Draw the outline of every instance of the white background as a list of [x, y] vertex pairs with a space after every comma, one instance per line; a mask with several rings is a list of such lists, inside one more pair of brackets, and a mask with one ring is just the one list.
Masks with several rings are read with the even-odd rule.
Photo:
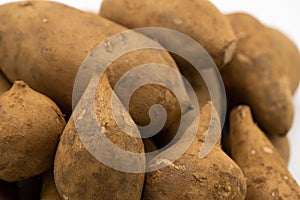
[[[268, 25], [276, 28], [280, 30], [290, 37], [297, 45], [299, 49], [300, 46], [300, 25], [299, 21], [300, 17], [300, 0], [284, 0], [286, 1], [278, 0], [253, 0], [249, 1], [227, 0], [211, 0], [222, 12], [226, 13], [243, 11], [251, 14], [259, 19], [264, 23]], [[294, 97], [295, 107], [295, 113], [294, 124], [288, 135], [291, 147], [291, 156], [289, 166], [290, 171], [300, 185], [300, 123], [300, 90], [298, 87], [298, 90]], [[98, 12], [102, 0], [55, 0], [58, 2], [62, 2], [69, 5], [77, 8], [83, 10], [94, 12]], [[13, 2], [13, 0], [0, 0], [0, 5], [8, 2]]]

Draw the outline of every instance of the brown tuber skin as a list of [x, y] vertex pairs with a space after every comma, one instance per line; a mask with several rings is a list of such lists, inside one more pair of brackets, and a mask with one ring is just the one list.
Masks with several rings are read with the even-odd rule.
[[[290, 82], [288, 75], [280, 72], [280, 68], [287, 68], [284, 58], [288, 52], [284, 50], [277, 47], [279, 42], [273, 38], [268, 28], [252, 17], [246, 14], [236, 13], [228, 16], [234, 30], [239, 39], [235, 56], [229, 64], [222, 70], [222, 75], [228, 96], [231, 103], [235, 105], [240, 104], [245, 104], [250, 106], [253, 112], [253, 116], [260, 126], [267, 134], [284, 136], [289, 130], [293, 122], [293, 106]], [[279, 53], [279, 48], [281, 53]]]
[[22, 180], [41, 173], [52, 167], [54, 155], [59, 137], [65, 125], [65, 121], [61, 112], [54, 102], [45, 96], [38, 93], [29, 88], [23, 81], [16, 81], [11, 89], [0, 96], [0, 173], [0, 179], [10, 182]]
[[[146, 180], [144, 188], [143, 199], [146, 200], [158, 199], [156, 200], [191, 199], [234, 199], [236, 200], [245, 198], [246, 192], [246, 184], [245, 179], [239, 167], [223, 152], [218, 143], [213, 149], [205, 158], [199, 159], [199, 151], [201, 146], [204, 142], [204, 138], [209, 128], [213, 128], [213, 131], [220, 131], [219, 122], [215, 113], [212, 114], [211, 109], [211, 103], [207, 103], [202, 109], [201, 112], [200, 123], [196, 138], [186, 152], [176, 161], [168, 166], [153, 172], [146, 174]], [[210, 123], [211, 117], [213, 125]]]
[[241, 168], [247, 179], [247, 193], [246, 200], [255, 200], [259, 199], [270, 200], [276, 199], [287, 200], [296, 200], [300, 199], [300, 191], [299, 187], [288, 171], [285, 163], [278, 152], [265, 135], [257, 126], [253, 121], [250, 108], [246, 106], [239, 106], [230, 113], [230, 149], [232, 157]]
[[43, 177], [43, 181], [41, 195], [41, 200], [61, 200], [60, 196], [56, 188], [54, 180], [53, 171], [49, 171], [45, 173]]
[[145, 149], [145, 152], [152, 152], [157, 150], [157, 148], [151, 139], [147, 138], [144, 138], [143, 141]]
[[222, 69], [224, 65], [230, 61], [234, 53], [236, 45], [236, 38], [228, 21], [224, 15], [213, 5], [208, 0], [173, 0], [170, 4], [170, 0], [162, 0], [158, 1], [152, 0], [129, 0], [104, 0], [101, 8], [100, 15], [116, 22], [126, 27], [132, 28], [149, 27], [162, 27], [167, 28], [181, 32], [191, 37], [201, 44], [208, 52], [211, 55], [219, 69]]
[[[98, 15], [83, 12], [59, 3], [43, 1], [30, 1], [28, 2], [18, 2], [0, 6], [0, 33], [1, 37], [0, 48], [0, 68], [8, 78], [12, 81], [21, 79], [28, 83], [32, 88], [48, 96], [56, 102], [62, 109], [65, 113], [69, 114], [72, 107], [72, 94], [74, 82], [79, 68], [81, 64], [92, 49], [98, 44], [105, 41], [109, 36], [129, 30]], [[130, 104], [130, 113], [137, 124], [142, 125], [147, 125], [150, 121], [148, 114], [150, 106], [154, 104], [159, 104], [163, 105], [167, 112], [168, 116], [166, 127], [180, 117], [180, 108], [175, 96], [165, 88], [155, 85], [148, 84], [133, 94]], [[169, 66], [178, 71], [176, 64], [167, 51], [154, 49], [148, 49], [133, 51], [124, 55], [112, 63], [107, 72], [112, 88], [123, 74], [134, 67], [146, 63], [157, 63]], [[143, 35], [135, 33], [136, 41], [144, 42], [150, 40]], [[183, 94], [185, 89], [182, 83], [181, 87]], [[161, 75], [169, 79], [167, 74]], [[174, 82], [178, 83], [181, 81], [175, 80]], [[152, 40], [152, 45], [156, 43]]]
[[0, 71], [0, 95], [6, 91], [10, 89], [9, 88], [12, 86], [10, 84], [6, 79]]
[[288, 166], [290, 155], [290, 151], [289, 142], [287, 137], [283, 137], [272, 135], [267, 135], [268, 138], [273, 145], [279, 153], [284, 161], [286, 165], [287, 166]]
[[[269, 140], [273, 145], [279, 153], [287, 166], [288, 166], [290, 155], [290, 148], [288, 138], [285, 136], [281, 137], [283, 136], [272, 135], [266, 134]], [[222, 148], [230, 157], [230, 150], [229, 131], [229, 127], [225, 125], [226, 127], [226, 129], [223, 128], [222, 137]]]
[[[72, 115], [61, 137], [55, 158], [54, 173], [55, 183], [62, 199], [117, 199], [140, 200], [144, 181], [144, 174], [134, 174], [122, 172], [105, 165], [90, 154], [85, 147], [80, 138], [74, 123], [74, 119]], [[120, 130], [111, 111], [111, 96], [113, 92], [108, 82], [107, 78], [103, 76], [100, 81], [96, 94], [95, 101], [96, 114], [99, 125], [105, 130], [106, 137], [121, 149], [137, 153], [144, 153], [144, 146], [141, 138], [132, 137]], [[108, 151], [105, 146], [101, 147], [102, 151]], [[91, 135], [95, 132], [91, 131], [85, 134]], [[131, 120], [125, 116], [124, 121]], [[84, 108], [77, 106], [76, 110]], [[124, 105], [113, 105], [115, 107]], [[83, 95], [91, 95], [86, 93]], [[85, 116], [89, 118], [92, 116]]]
[[289, 81], [292, 94], [295, 93], [296, 90], [299, 84], [300, 78], [300, 55], [299, 51], [294, 43], [285, 35], [276, 29], [268, 28], [268, 37], [270, 37], [275, 41], [277, 41], [273, 43], [273, 45], [277, 45], [272, 48], [276, 48], [277, 52], [280, 56], [282, 60], [282, 67], [279, 68], [280, 73], [288, 77], [288, 81]]
[[[267, 136], [269, 140], [273, 145], [279, 153], [287, 166], [288, 166], [290, 155], [290, 148], [288, 139], [285, 135], [284, 137], [273, 135], [268, 135], [267, 133], [266, 137]], [[226, 127], [226, 129], [223, 128], [222, 137], [222, 149], [230, 156], [230, 150], [229, 131], [229, 127], [225, 125]]]

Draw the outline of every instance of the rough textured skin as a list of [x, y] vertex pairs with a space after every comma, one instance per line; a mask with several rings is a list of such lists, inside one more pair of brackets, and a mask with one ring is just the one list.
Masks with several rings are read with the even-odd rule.
[[158, 1], [152, 0], [129, 0], [104, 0], [99, 14], [120, 24], [130, 28], [147, 27], [164, 27], [179, 31], [191, 37], [200, 43], [210, 54], [219, 68], [222, 69], [225, 64], [230, 61], [235, 50], [236, 42], [236, 38], [227, 19], [223, 15], [220, 11], [207, 0], [188, 0], [184, 1], [180, 0], [173, 0], [171, 4], [168, 0], [162, 0]]
[[[72, 115], [62, 135], [57, 151], [55, 159], [54, 172], [55, 183], [62, 199], [67, 199], [71, 200], [76, 199], [123, 199], [136, 200], [141, 198], [141, 196], [144, 180], [144, 174], [132, 174], [119, 171], [105, 165], [99, 161], [89, 153], [80, 139], [77, 133], [73, 117]], [[132, 137], [127, 134], [122, 132], [117, 125], [112, 114], [110, 101], [112, 93], [112, 91], [107, 80], [104, 75], [100, 82], [95, 99], [97, 104], [95, 104], [97, 119], [99, 124], [105, 131], [106, 136], [116, 145], [120, 147], [121, 149], [133, 152], [144, 153], [144, 146], [141, 138]], [[92, 131], [86, 134], [93, 135]], [[106, 151], [106, 147], [101, 147], [105, 151]]]
[[[135, 91], [130, 100], [129, 110], [135, 122], [139, 125], [144, 126], [150, 124], [149, 111], [150, 107], [155, 104], [160, 104], [166, 109], [168, 116], [166, 123], [165, 128], [169, 127], [171, 123], [180, 118], [180, 106], [176, 98], [171, 91], [159, 85], [153, 84], [146, 84]], [[121, 77], [124, 74], [130, 69], [136, 66], [149, 63], [155, 63], [164, 64], [168, 66], [172, 67], [178, 70], [175, 63], [168, 53], [160, 50], [150, 49], [143, 49], [145, 50], [131, 52], [119, 58], [118, 60], [114, 61], [107, 72], [107, 76], [113, 88], [117, 82]], [[182, 81], [180, 80], [173, 79], [167, 74], [160, 73], [160, 77], [165, 77], [165, 80], [171, 80], [175, 83]], [[180, 86], [183, 94], [185, 93], [185, 88], [183, 84]], [[138, 42], [143, 39], [143, 37], [137, 37]], [[185, 107], [188, 104], [188, 100], [187, 98], [185, 103]], [[126, 63], [125, 67], [124, 59]], [[187, 109], [184, 107], [183, 110]]]
[[293, 109], [292, 96], [288, 77], [283, 75], [279, 69], [284, 67], [282, 56], [279, 54], [274, 41], [270, 35], [267, 28], [252, 17], [246, 14], [241, 14], [237, 13], [228, 16], [234, 30], [239, 39], [235, 56], [222, 72], [223, 79], [230, 102], [234, 104], [245, 104], [250, 106], [253, 112], [253, 116], [260, 126], [266, 133], [276, 135], [285, 135], [289, 130], [293, 121]]
[[65, 125], [65, 121], [61, 112], [54, 102], [45, 96], [38, 93], [29, 88], [24, 82], [16, 81], [11, 89], [0, 96], [0, 173], [0, 179], [5, 180], [10, 182], [17, 181], [39, 174], [49, 169], [52, 165], [55, 151], [59, 137]]
[[0, 94], [1, 94], [8, 90], [11, 86], [10, 84], [2, 74], [0, 71]]
[[[179, 67], [181, 72], [184, 76], [189, 82], [193, 88], [198, 99], [198, 101], [199, 105], [204, 106], [207, 102], [211, 100], [211, 98], [208, 91], [207, 84], [214, 84], [212, 83], [208, 83], [206, 84], [204, 80], [197, 70], [196, 70], [194, 66], [185, 60], [178, 56], [175, 56], [175, 59], [178, 64]], [[202, 66], [205, 66], [206, 62], [205, 64], [204, 62]], [[204, 56], [206, 55], [201, 55]]]
[[299, 187], [288, 171], [285, 163], [278, 152], [265, 135], [257, 126], [253, 121], [251, 114], [250, 108], [246, 106], [239, 106], [230, 113], [230, 132], [231, 154], [233, 158], [243, 171], [247, 179], [247, 194], [246, 199], [253, 200], [261, 199], [270, 200], [278, 199], [285, 200], [296, 200], [300, 199], [300, 191]]
[[[0, 28], [0, 68], [8, 78], [12, 81], [21, 79], [28, 83], [32, 88], [48, 96], [56, 102], [57, 102], [64, 112], [70, 112], [72, 104], [72, 90], [76, 74], [81, 64], [88, 54], [98, 43], [102, 42], [110, 36], [120, 32], [126, 31], [127, 29], [97, 15], [80, 11], [58, 3], [42, 1], [12, 3], [0, 7], [0, 17], [1, 21]], [[180, 109], [178, 106], [176, 97], [166, 89], [161, 87], [148, 85], [136, 92], [132, 98], [130, 112], [137, 123], [141, 125], [148, 124], [149, 120], [147, 108], [154, 103], [164, 105], [168, 113], [169, 120], [174, 121], [180, 114]], [[160, 50], [138, 50], [121, 57], [113, 63], [108, 71], [109, 79], [112, 86], [114, 86], [119, 77], [125, 72], [135, 66], [146, 63], [157, 63], [166, 65], [178, 70], [174, 61], [167, 51]], [[138, 40], [143, 41], [143, 37], [139, 34]], [[152, 94], [150, 99], [148, 94]]]
[[[266, 135], [270, 141], [279, 153], [287, 166], [288, 166], [290, 155], [290, 148], [288, 138], [284, 136], [284, 137], [279, 136], [275, 135], [268, 135], [268, 134]], [[229, 123], [227, 124], [227, 122], [223, 128], [222, 137], [222, 148], [227, 154], [227, 155], [231, 156], [230, 151], [229, 129]]]
[[[218, 144], [205, 158], [201, 159], [198, 157], [199, 153], [199, 149], [203, 143], [204, 138], [209, 126], [215, 130], [213, 131], [220, 131], [219, 122], [211, 112], [210, 102], [204, 106], [201, 112], [200, 124], [196, 138], [186, 153], [173, 163], [166, 167], [150, 173], [146, 174], [146, 180], [144, 188], [143, 199], [147, 200], [158, 199], [168, 200], [169, 199], [217, 199], [244, 199], [246, 194], [246, 183], [243, 174], [239, 168], [221, 149]], [[210, 125], [211, 116], [214, 123]]]
[[289, 142], [287, 137], [283, 137], [272, 135], [267, 135], [268, 138], [273, 145], [279, 153], [283, 159], [286, 164], [286, 166], [288, 166], [290, 155], [290, 149]]
[[283, 74], [287, 76], [289, 81], [292, 92], [293, 93], [295, 92], [299, 84], [300, 78], [300, 56], [299, 51], [294, 43], [285, 35], [276, 29], [268, 28], [268, 37], [270, 37], [275, 41], [277, 42], [272, 43], [279, 46], [275, 48], [279, 52], [277, 52], [280, 56], [282, 59], [282, 67], [279, 68], [279, 71]]
[[41, 194], [41, 200], [61, 200], [60, 196], [56, 188], [54, 180], [53, 173], [52, 171], [49, 171], [45, 173], [43, 177], [43, 182]]

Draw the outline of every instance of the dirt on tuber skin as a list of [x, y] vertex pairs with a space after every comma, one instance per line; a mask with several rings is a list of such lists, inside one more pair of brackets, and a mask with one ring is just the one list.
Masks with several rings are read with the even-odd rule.
[[[144, 173], [128, 173], [117, 170], [104, 164], [95, 158], [86, 148], [87, 142], [83, 143], [78, 133], [74, 122], [81, 119], [74, 118], [74, 112], [82, 113], [84, 109], [79, 102], [63, 133], [56, 153], [54, 167], [54, 175], [56, 187], [62, 199], [105, 199], [140, 200], [144, 182]], [[131, 136], [127, 133], [123, 133], [118, 126], [112, 113], [111, 100], [113, 92], [106, 77], [102, 75], [97, 90], [96, 97], [90, 96], [90, 92], [83, 95], [91, 98], [95, 98], [95, 105], [90, 105], [95, 107], [97, 120], [107, 138], [116, 146], [126, 151], [137, 153], [144, 153], [144, 146], [141, 138]], [[134, 123], [120, 101], [119, 104], [114, 104], [113, 110], [121, 107], [125, 123], [130, 122]], [[84, 139], [97, 142], [93, 135], [96, 134], [92, 128], [89, 132], [84, 133], [84, 135], [92, 136]], [[109, 151], [106, 146], [101, 146], [101, 152], [105, 152]], [[93, 116], [85, 114], [84, 118], [92, 119]], [[141, 166], [142, 163], [134, 163]], [[81, 100], [84, 105], [84, 100]], [[143, 164], [146, 162], [143, 159]], [[133, 127], [127, 127], [130, 129]]]
[[228, 16], [228, 17], [237, 36], [239, 38], [235, 55], [230, 63], [226, 66], [222, 72], [222, 76], [230, 103], [234, 105], [243, 104], [250, 105], [255, 119], [259, 125], [267, 134], [285, 136], [292, 126], [294, 113], [290, 80], [289, 75], [282, 73], [282, 68], [287, 68], [285, 58], [289, 51], [285, 51], [279, 48], [280, 42], [272, 36], [268, 28], [251, 16], [243, 13], [236, 13]]
[[[64, 200], [114, 199], [125, 200], [197, 200], [201, 199], [250, 200], [300, 200], [300, 188], [287, 169], [289, 157], [289, 146], [286, 134], [292, 125], [293, 111], [292, 96], [298, 86], [300, 78], [300, 57], [298, 49], [289, 38], [277, 30], [267, 27], [251, 16], [241, 13], [225, 16], [207, 0], [158, 0], [103, 0], [100, 15], [82, 12], [62, 4], [45, 1], [25, 1], [0, 6], [0, 180], [0, 196], [0, 200], [21, 199]], [[196, 137], [186, 152], [172, 164], [168, 159], [168, 150], [144, 162], [149, 164], [170, 163], [167, 167], [148, 173], [128, 173], [117, 170], [99, 161], [91, 154], [80, 136], [76, 122], [83, 119], [76, 118], [74, 113], [66, 125], [61, 109], [64, 113], [71, 114], [73, 86], [79, 67], [94, 47], [116, 33], [129, 31], [121, 25], [131, 28], [158, 26], [173, 29], [186, 34], [201, 44], [212, 57], [223, 77], [231, 106], [243, 103], [251, 107], [240, 106], [232, 110], [230, 117], [230, 128], [226, 144], [232, 159], [223, 152], [220, 143], [216, 144], [209, 154], [203, 158], [199, 157], [200, 148], [210, 141], [205, 139], [211, 130], [216, 136], [221, 132], [220, 121], [213, 106], [206, 86], [202, 78], [191, 65], [179, 57], [172, 57], [166, 50], [152, 49], [143, 49], [124, 54], [112, 63], [100, 80], [94, 98], [96, 120], [105, 136], [116, 146], [123, 150], [141, 154], [145, 152], [151, 152], [171, 141], [177, 130], [182, 111], [188, 109], [188, 105], [181, 109], [175, 96], [170, 90], [157, 84], [149, 84], [137, 89], [130, 99], [129, 111], [127, 111], [120, 100], [113, 107], [122, 109], [122, 119], [131, 131], [136, 127], [133, 122], [139, 125], [147, 125], [150, 121], [148, 110], [153, 104], [160, 104], [165, 108], [168, 118], [162, 131], [156, 137], [144, 139], [129, 135], [121, 130], [112, 112], [111, 98], [114, 93], [113, 88], [124, 74], [140, 64], [157, 63], [168, 66], [182, 73], [191, 83], [197, 95], [201, 113], [200, 123]], [[157, 46], [156, 42], [134, 31], [132, 35], [136, 41]], [[171, 78], [171, 82], [180, 88], [181, 93], [185, 95], [186, 91], [181, 80]], [[74, 112], [86, 113], [81, 100]], [[93, 128], [87, 126], [88, 130], [83, 135], [97, 136]], [[99, 152], [110, 152], [104, 144]], [[108, 52], [118, 50], [115, 45], [110, 46]], [[170, 79], [169, 74], [159, 74], [165, 79]], [[120, 156], [112, 153], [110, 159]], [[88, 121], [94, 116], [84, 116]], [[11, 89], [10, 82], [16, 81]], [[188, 127], [187, 132], [196, 127]], [[42, 176], [44, 172], [43, 182], [41, 191]], [[92, 95], [86, 91], [83, 95]], [[59, 106], [47, 97], [54, 100]]]
[[53, 160], [59, 137], [65, 125], [65, 120], [60, 110], [52, 100], [28, 87], [23, 81], [16, 81], [10, 90], [4, 93], [0, 97], [0, 151], [1, 155], [0, 160], [0, 179], [10, 182], [19, 181], [39, 174], [49, 169], [53, 164]]
[[296, 200], [300, 199], [300, 188], [289, 172], [284, 161], [278, 152], [262, 131], [257, 126], [253, 121], [250, 109], [248, 106], [239, 106], [231, 111], [230, 118], [230, 150], [232, 158], [233, 158], [243, 171], [244, 174], [247, 179], [247, 193], [246, 200], [255, 200], [259, 199], [270, 200], [278, 199], [285, 200]]
[[[208, 131], [208, 128], [212, 128], [213, 132], [220, 131], [220, 127], [216, 112], [211, 112], [211, 102], [202, 107], [199, 128], [195, 139], [189, 148], [178, 160], [164, 168], [146, 174], [146, 178], [143, 195], [143, 200], [150, 200], [155, 199], [159, 200], [188, 199], [239, 199], [244, 199], [246, 194], [246, 181], [240, 169], [221, 149], [218, 143], [205, 158], [200, 159], [199, 154], [200, 148], [205, 142], [204, 138]], [[152, 160], [159, 159], [152, 162], [169, 162], [167, 157], [164, 157], [164, 152], [158, 155]], [[189, 132], [191, 129], [187, 129]]]
[[[72, 107], [72, 95], [75, 78], [80, 66], [91, 50], [111, 36], [129, 30], [96, 14], [86, 13], [59, 3], [44, 1], [29, 1], [12, 3], [0, 6], [0, 16], [1, 22], [0, 27], [1, 33], [0, 52], [0, 68], [9, 79], [10, 81], [19, 80], [23, 80], [29, 84], [32, 88], [48, 96], [56, 102], [62, 109], [65, 114], [70, 114]], [[180, 117], [181, 110], [178, 102], [174, 94], [167, 89], [157, 84], [149, 84], [133, 93], [130, 104], [130, 113], [137, 124], [142, 125], [148, 124], [150, 120], [148, 113], [150, 106], [154, 104], [159, 104], [163, 105], [167, 112], [168, 116], [166, 127]], [[158, 49], [140, 49], [123, 55], [113, 62], [106, 71], [111, 85], [113, 88], [121, 76], [126, 72], [137, 66], [147, 63], [159, 63], [170, 67], [178, 71], [177, 65], [167, 51]], [[158, 46], [162, 48], [158, 43], [142, 35], [132, 31], [132, 37], [139, 42]], [[181, 91], [184, 95], [185, 89], [183, 83], [176, 79], [171, 82], [179, 85]], [[160, 74], [166, 79], [171, 78], [166, 74]], [[114, 52], [113, 44], [108, 51]]]
[[112, 20], [128, 28], [153, 27], [162, 27], [167, 28], [181, 32], [191, 37], [201, 44], [208, 52], [211, 55], [219, 69], [222, 69], [231, 59], [234, 53], [236, 45], [236, 38], [230, 25], [230, 24], [224, 15], [212, 4], [206, 0], [174, 0], [171, 2], [168, 0], [162, 0], [158, 1], [152, 0], [130, 0], [130, 2], [126, 0], [104, 0], [101, 7], [100, 14], [102, 16]]
[[[282, 136], [270, 135], [266, 134], [269, 140], [273, 145], [279, 153], [287, 166], [288, 166], [290, 155], [290, 149], [289, 142], [287, 136], [281, 137]], [[222, 148], [227, 154], [227, 155], [231, 156], [230, 151], [229, 129], [229, 122], [226, 122], [223, 128], [222, 133]]]
[[289, 81], [292, 94], [294, 94], [299, 84], [300, 78], [300, 54], [298, 49], [291, 39], [278, 30], [271, 28], [267, 28], [268, 36], [266, 36], [272, 38], [272, 40], [277, 42], [273, 42], [273, 48], [276, 49], [282, 60], [282, 65], [279, 69], [280, 73], [284, 76], [287, 76]]
[[285, 137], [283, 137], [272, 135], [266, 135], [270, 141], [279, 153], [284, 161], [286, 165], [287, 166], [288, 166], [290, 155], [290, 148], [288, 139], [285, 135]]

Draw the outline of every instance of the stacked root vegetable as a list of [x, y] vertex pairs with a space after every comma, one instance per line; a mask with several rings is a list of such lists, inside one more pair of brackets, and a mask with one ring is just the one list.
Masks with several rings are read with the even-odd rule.
[[[59, 3], [40, 1], [18, 2], [0, 6], [0, 116], [0, 199], [33, 199], [56, 200], [125, 199], [132, 200], [145, 199], [149, 200], [184, 199], [273, 199], [300, 200], [300, 188], [287, 169], [289, 154], [289, 146], [286, 136], [293, 123], [293, 106], [292, 97], [298, 85], [300, 77], [300, 57], [298, 49], [284, 34], [261, 23], [253, 17], [244, 13], [224, 15], [207, 0], [158, 0], [104, 0], [99, 15], [83, 12]], [[129, 151], [141, 153], [154, 149], [172, 136], [172, 126], [176, 125], [180, 116], [180, 107], [176, 98], [167, 88], [152, 84], [139, 88], [131, 98], [129, 113], [137, 125], [147, 125], [149, 121], [148, 110], [152, 104], [161, 104], [166, 109], [168, 117], [162, 131], [154, 140], [126, 137], [115, 121], [110, 105], [113, 88], [122, 75], [138, 65], [149, 63], [157, 63], [166, 65], [185, 74], [192, 84], [201, 106], [201, 116], [195, 140], [185, 153], [172, 164], [159, 170], [147, 173], [127, 173], [116, 170], [100, 162], [89, 153], [78, 136], [72, 115], [72, 91], [77, 72], [89, 52], [97, 45], [113, 35], [131, 29], [140, 27], [164, 27], [184, 33], [200, 43], [212, 57], [222, 76], [227, 93], [229, 114], [227, 118], [228, 127], [222, 136], [222, 144], [218, 143], [205, 158], [199, 158], [199, 150], [203, 143], [203, 138], [211, 126], [207, 123], [211, 117], [218, 119], [203, 79], [190, 71], [187, 63], [178, 61], [165, 50], [142, 49], [125, 54], [112, 63], [99, 83], [95, 98], [96, 115], [99, 124], [104, 127], [106, 136], [118, 146]], [[214, 120], [213, 131], [220, 132], [220, 120]], [[147, 38], [139, 34], [136, 39], [142, 42]], [[184, 86], [180, 89], [185, 92]]]

